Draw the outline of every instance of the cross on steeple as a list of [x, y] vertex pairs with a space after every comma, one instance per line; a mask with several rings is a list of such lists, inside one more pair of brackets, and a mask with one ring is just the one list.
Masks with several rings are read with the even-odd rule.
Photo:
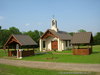
[[55, 17], [55, 15], [52, 15], [53, 20]]

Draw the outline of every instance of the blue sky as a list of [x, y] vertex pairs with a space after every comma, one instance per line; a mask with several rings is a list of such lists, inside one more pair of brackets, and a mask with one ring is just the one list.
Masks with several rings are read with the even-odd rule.
[[56, 19], [58, 23], [58, 27], [60, 31], [61, 30], [68, 32], [76, 32], [80, 29], [84, 29], [84, 30], [93, 32], [94, 35], [96, 32], [100, 32], [100, 0], [0, 0], [0, 25], [1, 25], [3, 29], [8, 29], [8, 28], [13, 26], [18, 28], [22, 31], [27, 31], [32, 30], [32, 31], [36, 30], [45, 31], [51, 27], [51, 20], [53, 15], [55, 15], [55, 19]]

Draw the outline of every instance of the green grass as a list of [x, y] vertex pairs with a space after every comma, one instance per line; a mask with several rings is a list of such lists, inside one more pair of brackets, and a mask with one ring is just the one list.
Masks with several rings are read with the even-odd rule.
[[[12, 66], [8, 65], [0, 64], [0, 75], [73, 75], [77, 75], [78, 73], [82, 73], [78, 75], [98, 75], [96, 74], [100, 75], [100, 73], [92, 72], [86, 72], [72, 71], [63, 71], [59, 70], [61, 71], [57, 70], [52, 70], [40, 69], [30, 68], [24, 67], [20, 67]], [[69, 73], [70, 74], [68, 74], [68, 73]], [[77, 73], [77, 74], [76, 74], [76, 73]]]
[[7, 55], [7, 51], [0, 49], [0, 57], [8, 56]]
[[[96, 46], [94, 46], [93, 49], [93, 53], [90, 55], [76, 55], [62, 54], [52, 54], [52, 52], [50, 52], [47, 54], [42, 54], [28, 57], [25, 57], [21, 60], [25, 60], [36, 61], [40, 61], [53, 62], [58, 62], [71, 63], [86, 63], [90, 64], [88, 63], [95, 64], [100, 64], [100, 45]], [[65, 54], [65, 51], [64, 52]], [[69, 52], [70, 54], [70, 51]], [[54, 53], [54, 52], [53, 51], [53, 53]], [[61, 53], [62, 53], [62, 52], [61, 51]]]
[[63, 51], [50, 51], [53, 53], [72, 53], [72, 50], [65, 50]]
[[[95, 45], [97, 46], [93, 46], [93, 53], [90, 55], [78, 55], [64, 54], [52, 54], [55, 53], [72, 53], [72, 51], [71, 50], [59, 52], [58, 51], [54, 52], [54, 51], [49, 52], [46, 54], [41, 54], [27, 57], [23, 57], [22, 61], [23, 60], [35, 61], [39, 61], [52, 62], [57, 62], [70, 63], [82, 63], [91, 64], [89, 63], [94, 64], [100, 64], [100, 45]], [[6, 55], [4, 51], [5, 50], [0, 50], [0, 57], [2, 57], [7, 56], [7, 52], [6, 51]]]

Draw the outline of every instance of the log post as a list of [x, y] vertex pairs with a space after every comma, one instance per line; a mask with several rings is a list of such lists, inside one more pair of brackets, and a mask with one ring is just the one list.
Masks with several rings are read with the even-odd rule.
[[78, 44], [78, 48], [79, 50], [79, 46]]
[[17, 58], [19, 58], [19, 44], [16, 44], [17, 54]]
[[91, 43], [91, 45], [91, 52], [92, 54], [92, 50], [93, 48]]
[[8, 49], [8, 57], [9, 55], [9, 47], [7, 47]]
[[33, 45], [33, 49], [34, 51], [34, 47]]

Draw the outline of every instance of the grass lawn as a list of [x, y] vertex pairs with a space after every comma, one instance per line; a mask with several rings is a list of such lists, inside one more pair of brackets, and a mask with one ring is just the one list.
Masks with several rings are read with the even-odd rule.
[[5, 52], [4, 50], [0, 49], [0, 57], [8, 56], [7, 55], [7, 51]]
[[[28, 57], [25, 57], [21, 60], [25, 60], [36, 61], [40, 61], [53, 62], [58, 62], [71, 63], [87, 63], [96, 64], [100, 64], [100, 45], [96, 45], [98, 46], [93, 46], [93, 53], [90, 55], [78, 55], [64, 54], [52, 54], [52, 52], [50, 52], [46, 54], [42, 54]], [[67, 53], [70, 53], [72, 51], [67, 51]], [[64, 52], [66, 51], [62, 52], [60, 53], [66, 53]], [[53, 51], [53, 53], [54, 53], [54, 52]]]
[[[97, 46], [93, 46], [93, 53], [90, 55], [78, 55], [64, 54], [52, 54], [55, 53], [72, 53], [72, 51], [71, 50], [59, 52], [54, 52], [54, 51], [46, 53], [47, 54], [41, 54], [27, 57], [23, 57], [22, 60], [38, 61], [52, 62], [57, 62], [70, 63], [83, 63], [90, 64], [88, 63], [95, 64], [100, 64], [100, 45], [95, 45]], [[0, 50], [0, 57], [7, 56], [7, 51], [6, 54], [5, 54], [4, 50]]]
[[0, 75], [100, 75], [100, 73], [92, 72], [86, 72], [72, 71], [63, 71], [59, 70], [61, 71], [56, 70], [52, 70], [40, 69], [31, 68], [21, 67], [12, 66], [8, 65], [0, 64]]

